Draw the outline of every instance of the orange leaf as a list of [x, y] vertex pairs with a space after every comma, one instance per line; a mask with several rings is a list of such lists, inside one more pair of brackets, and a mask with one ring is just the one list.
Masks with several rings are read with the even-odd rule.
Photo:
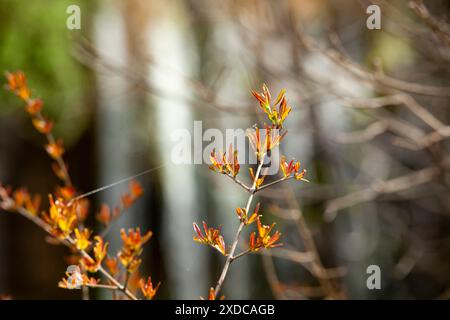
[[156, 294], [161, 283], [159, 282], [154, 288], [151, 281], [151, 277], [148, 277], [147, 282], [143, 279], [140, 280], [140, 287], [143, 294], [146, 299], [151, 300], [153, 299]]
[[104, 225], [108, 225], [110, 223], [111, 219], [111, 211], [108, 205], [104, 204], [102, 204], [99, 212], [96, 217], [98, 221], [104, 224]]
[[122, 204], [124, 209], [129, 209], [127, 208], [131, 207], [134, 202], [134, 200], [130, 194], [126, 193], [123, 193], [121, 197]]
[[107, 257], [105, 260], [105, 263], [108, 269], [113, 276], [117, 275], [119, 272], [119, 268], [118, 263], [116, 258], [111, 258]]
[[30, 100], [26, 107], [26, 110], [29, 114], [34, 115], [42, 110], [43, 103], [42, 100], [39, 99]]
[[135, 180], [131, 180], [129, 184], [129, 189], [132, 196], [135, 199], [143, 195], [143, 189], [139, 182], [138, 182]]
[[45, 134], [50, 133], [53, 128], [53, 124], [51, 121], [44, 119], [33, 118], [32, 121], [33, 124], [37, 131], [38, 131], [43, 134]]
[[57, 159], [61, 157], [63, 155], [64, 151], [63, 144], [62, 146], [62, 141], [58, 141], [58, 142], [46, 144], [45, 148], [47, 152], [53, 159]]

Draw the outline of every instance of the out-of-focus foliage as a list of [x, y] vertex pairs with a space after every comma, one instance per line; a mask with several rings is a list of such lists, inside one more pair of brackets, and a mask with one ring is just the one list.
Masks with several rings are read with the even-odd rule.
[[[45, 97], [46, 105], [46, 111], [51, 118], [55, 119], [57, 135], [62, 136], [69, 145], [76, 140], [87, 126], [90, 113], [86, 106], [86, 101], [79, 100], [85, 96], [84, 92], [90, 87], [86, 70], [79, 65], [73, 57], [72, 52], [74, 41], [66, 26], [66, 8], [71, 4], [81, 5], [83, 14], [81, 15], [83, 22], [88, 22], [89, 13], [92, 12], [94, 1], [47, 0], [37, 1], [26, 1], [0, 0], [0, 70], [23, 70], [28, 74], [30, 85], [39, 96]], [[3, 92], [1, 92], [0, 116], [6, 112], [12, 112], [18, 105]], [[83, 23], [84, 27], [88, 27], [87, 23]]]

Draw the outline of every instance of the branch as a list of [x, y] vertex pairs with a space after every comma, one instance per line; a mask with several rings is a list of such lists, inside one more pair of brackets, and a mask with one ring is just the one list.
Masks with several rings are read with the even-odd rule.
[[113, 290], [118, 290], [119, 288], [117, 286], [113, 285], [97, 284], [87, 284], [83, 286], [93, 288], [99, 288]]
[[246, 185], [236, 178], [229, 174], [224, 174], [228, 177], [234, 182], [243, 188], [246, 192], [250, 192], [251, 190], [251, 188]]
[[430, 167], [409, 174], [386, 181], [377, 181], [373, 183], [368, 187], [364, 189], [356, 191], [329, 201], [324, 212], [324, 218], [326, 221], [330, 221], [334, 220], [339, 210], [351, 207], [363, 203], [371, 201], [378, 197], [379, 195], [400, 192], [425, 183], [430, 182], [439, 172], [435, 167]]
[[336, 137], [333, 137], [335, 141], [343, 144], [347, 144], [362, 143], [367, 142], [372, 140], [376, 137], [387, 131], [389, 127], [385, 121], [379, 121], [372, 123], [365, 129], [351, 132], [343, 132], [337, 133]]
[[[66, 166], [62, 156], [59, 156], [55, 158], [57, 164], [59, 168], [63, 174], [63, 181], [65, 185], [65, 186], [70, 187], [72, 186], [72, 182]], [[56, 140], [52, 133], [53, 132], [49, 132], [44, 134], [49, 144], [55, 144]], [[35, 112], [35, 116], [38, 120], [43, 121], [47, 121], [43, 115], [41, 111]], [[33, 99], [29, 98], [25, 100], [26, 104], [31, 104]]]
[[[239, 237], [246, 223], [241, 222], [236, 233], [234, 241], [232, 245], [228, 256], [214, 291], [216, 298], [221, 290], [224, 281], [228, 273], [229, 268], [234, 258], [234, 253], [237, 247], [239, 241]], [[256, 183], [260, 175], [264, 160], [264, 156], [263, 156], [258, 166], [252, 188], [250, 190], [250, 195], [247, 202], [245, 209], [248, 213], [255, 193]]]
[[[15, 211], [17, 212], [40, 227], [46, 232], [61, 243], [70, 248], [74, 249], [78, 252], [83, 256], [89, 259], [94, 260], [85, 250], [78, 250], [75, 245], [75, 240], [69, 236], [64, 239], [57, 238], [53, 236], [52, 232], [52, 228], [44, 221], [38, 217], [33, 215], [27, 210], [23, 207], [15, 208], [15, 201], [7, 195], [4, 191], [3, 187], [0, 186], [0, 197], [2, 200], [0, 207], [6, 210]], [[125, 286], [121, 284], [108, 272], [101, 266], [100, 266], [98, 270], [101, 273], [110, 281], [120, 290], [124, 292], [130, 299], [134, 300], [138, 300], [135, 295], [128, 290]]]
[[428, 110], [422, 106], [413, 98], [408, 94], [394, 94], [396, 95], [377, 97], [376, 98], [362, 99], [353, 98], [347, 99], [343, 99], [351, 104], [353, 108], [364, 108], [375, 109], [384, 107], [390, 105], [403, 105], [406, 107], [420, 119], [434, 129], [437, 130], [445, 126], [445, 125], [432, 114]]
[[263, 190], [277, 184], [290, 179], [295, 177], [292, 174], [291, 176], [282, 178], [266, 184], [262, 186], [257, 188], [255, 191], [256, 192]]
[[354, 75], [361, 79], [370, 83], [374, 83], [385, 87], [401, 91], [420, 95], [446, 97], [450, 96], [450, 87], [438, 87], [409, 82], [391, 77], [379, 72], [377, 73], [373, 73], [361, 67], [336, 50], [332, 49], [322, 49], [313, 38], [302, 34], [296, 31], [296, 35], [299, 41], [309, 50], [321, 53]]
[[316, 260], [315, 254], [311, 251], [303, 252], [299, 252], [295, 250], [282, 248], [278, 248], [278, 250], [273, 251], [263, 250], [255, 252], [255, 254], [259, 254], [265, 256], [269, 256], [283, 259], [288, 260], [301, 265], [307, 269], [312, 275], [320, 279], [331, 279], [341, 277], [345, 274], [346, 270], [344, 267], [329, 268], [325, 269], [322, 265], [319, 266]]
[[447, 47], [450, 47], [450, 35], [449, 26], [443, 21], [441, 21], [436, 18], [432, 16], [426, 7], [421, 0], [415, 0], [410, 2], [410, 6], [415, 12], [427, 25]]
[[250, 253], [251, 253], [251, 250], [249, 249], [246, 250], [232, 257], [232, 261], [234, 261], [241, 257]]
[[265, 273], [267, 279], [271, 289], [274, 295], [277, 300], [283, 300], [287, 299], [286, 295], [278, 278], [273, 260], [270, 256], [263, 256], [263, 265]]

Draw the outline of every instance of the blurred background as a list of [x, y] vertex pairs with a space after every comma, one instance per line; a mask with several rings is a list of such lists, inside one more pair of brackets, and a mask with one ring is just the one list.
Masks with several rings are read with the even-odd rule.
[[[202, 121], [203, 129], [247, 128], [264, 120], [250, 91], [266, 83], [274, 95], [284, 87], [293, 111], [286, 124], [289, 132], [282, 152], [301, 161], [310, 183], [287, 182], [258, 195], [266, 222], [276, 221], [285, 245], [266, 254], [253, 254], [234, 263], [224, 288], [226, 298], [289, 299], [347, 298], [351, 299], [448, 298], [450, 294], [450, 205], [448, 144], [450, 112], [450, 32], [448, 22], [450, 3], [443, 1], [287, 0], [283, 1], [121, 0], [0, 0], [0, 71], [24, 70], [34, 94], [44, 99], [44, 111], [55, 123], [55, 135], [64, 139], [69, 172], [79, 192], [87, 192], [150, 168], [157, 169], [138, 179], [146, 194], [116, 222], [108, 237], [112, 253], [120, 248], [119, 229], [137, 226], [154, 231], [154, 236], [145, 248], [141, 273], [162, 282], [158, 299], [196, 298], [205, 296], [220, 274], [224, 259], [216, 251], [193, 242], [192, 222], [205, 220], [213, 226], [220, 225], [229, 244], [238, 224], [234, 209], [245, 204], [245, 194], [229, 180], [208, 170], [208, 165], [174, 165], [171, 160], [173, 130], [185, 128], [193, 133], [194, 120]], [[68, 249], [47, 243], [45, 232], [15, 213], [0, 212], [0, 293], [16, 299], [80, 299], [80, 291], [59, 289], [57, 284], [66, 271]], [[34, 130], [20, 102], [8, 92], [0, 90], [0, 182], [15, 188], [22, 186], [46, 198], [58, 182], [51, 169], [42, 136]], [[124, 183], [90, 196], [91, 213], [88, 224], [101, 231], [95, 216], [103, 202], [115, 206], [128, 185]], [[81, 8], [81, 30], [66, 29], [66, 8], [74, 3]], [[381, 30], [368, 30], [366, 8], [373, 3], [381, 8]], [[369, 290], [366, 285], [370, 264], [381, 268], [381, 290]], [[92, 298], [111, 299], [110, 292], [92, 290]]]

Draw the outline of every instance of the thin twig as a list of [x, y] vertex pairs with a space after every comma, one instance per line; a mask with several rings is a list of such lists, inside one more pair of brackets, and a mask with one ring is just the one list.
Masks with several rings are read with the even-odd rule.
[[[65, 163], [62, 157], [63, 156], [58, 155], [55, 159], [57, 164], [59, 168], [63, 174], [63, 181], [65, 185], [65, 186], [70, 187], [72, 186], [72, 182]], [[55, 144], [57, 143], [55, 138], [52, 133], [53, 132], [46, 132], [45, 136], [49, 144]], [[37, 111], [35, 115], [36, 118], [41, 121], [48, 121], [43, 115], [41, 111]], [[25, 101], [27, 105], [34, 102], [29, 98]]]
[[450, 47], [450, 31], [449, 25], [444, 22], [439, 20], [431, 15], [426, 7], [421, 0], [415, 0], [410, 2], [410, 6], [416, 13], [427, 25], [447, 47]]
[[268, 282], [274, 295], [277, 300], [283, 300], [287, 299], [287, 298], [280, 282], [277, 276], [277, 275], [274, 263], [272, 257], [267, 255], [264, 255], [262, 261], [263, 259], [263, 265]]
[[124, 292], [128, 289], [127, 288], [130, 277], [130, 272], [127, 271], [126, 273], [125, 280], [123, 286], [124, 287], [120, 290]]
[[347, 70], [357, 77], [371, 83], [375, 83], [384, 87], [390, 88], [405, 92], [421, 95], [446, 97], [450, 96], [450, 87], [439, 87], [426, 85], [417, 83], [409, 82], [391, 77], [383, 73], [372, 73], [358, 65], [336, 50], [332, 49], [322, 49], [314, 39], [299, 32], [296, 32], [297, 39], [309, 50], [312, 51], [319, 52]]
[[[6, 192], [1, 192], [0, 196], [2, 200], [1, 207], [7, 210], [14, 210], [26, 218], [30, 220], [40, 227], [45, 231], [52, 236], [61, 243], [70, 248], [74, 248], [83, 256], [89, 259], [94, 260], [85, 250], [77, 250], [75, 244], [75, 240], [69, 236], [64, 239], [57, 238], [53, 236], [52, 230], [50, 226], [44, 221], [38, 217], [32, 214], [26, 209], [22, 207], [16, 208], [14, 200], [7, 195]], [[134, 300], [138, 300], [135, 295], [128, 290], [125, 286], [121, 284], [108, 272], [101, 266], [100, 266], [98, 270], [101, 273], [118, 288], [126, 294], [130, 299]], [[3, 189], [1, 186], [0, 190]]]
[[[98, 270], [100, 272], [110, 281], [122, 291], [131, 299], [134, 300], [138, 300], [135, 295], [125, 288], [125, 286], [121, 284], [107, 271], [101, 266], [100, 266]], [[89, 259], [94, 259], [84, 250], [78, 250], [83, 256]], [[75, 242], [75, 241], [69, 236], [67, 239], [73, 246]]]
[[114, 285], [98, 284], [87, 284], [83, 286], [94, 288], [99, 288], [112, 290], [114, 291], [119, 289], [118, 287]]
[[234, 261], [238, 259], [243, 256], [248, 254], [252, 252], [250, 251], [252, 250], [248, 249], [232, 257], [232, 261]]
[[327, 204], [324, 214], [324, 219], [327, 221], [333, 221], [339, 210], [351, 207], [355, 205], [370, 201], [382, 194], [388, 194], [403, 191], [428, 182], [432, 180], [438, 173], [438, 169], [433, 167], [429, 167], [403, 176], [384, 181], [377, 181], [373, 183], [368, 187], [331, 200]]
[[295, 177], [292, 175], [288, 177], [284, 177], [275, 181], [271, 182], [257, 188], [255, 191], [256, 192], [263, 190], [281, 182], [286, 181]]
[[251, 188], [246, 185], [235, 177], [233, 177], [233, 176], [229, 174], [224, 174], [228, 177], [234, 182], [236, 183], [244, 189], [247, 191], [245, 192], [250, 192]]
[[[224, 281], [228, 273], [229, 268], [234, 258], [234, 253], [237, 247], [239, 241], [239, 237], [246, 223], [241, 222], [236, 233], [235, 238], [233, 242], [228, 256], [214, 291], [216, 298], [221, 290]], [[256, 187], [256, 183], [259, 177], [263, 164], [265, 156], [263, 156], [258, 166], [252, 188], [250, 190], [250, 194], [246, 205], [245, 212], [249, 212], [250, 207], [254, 196], [254, 191]]]

